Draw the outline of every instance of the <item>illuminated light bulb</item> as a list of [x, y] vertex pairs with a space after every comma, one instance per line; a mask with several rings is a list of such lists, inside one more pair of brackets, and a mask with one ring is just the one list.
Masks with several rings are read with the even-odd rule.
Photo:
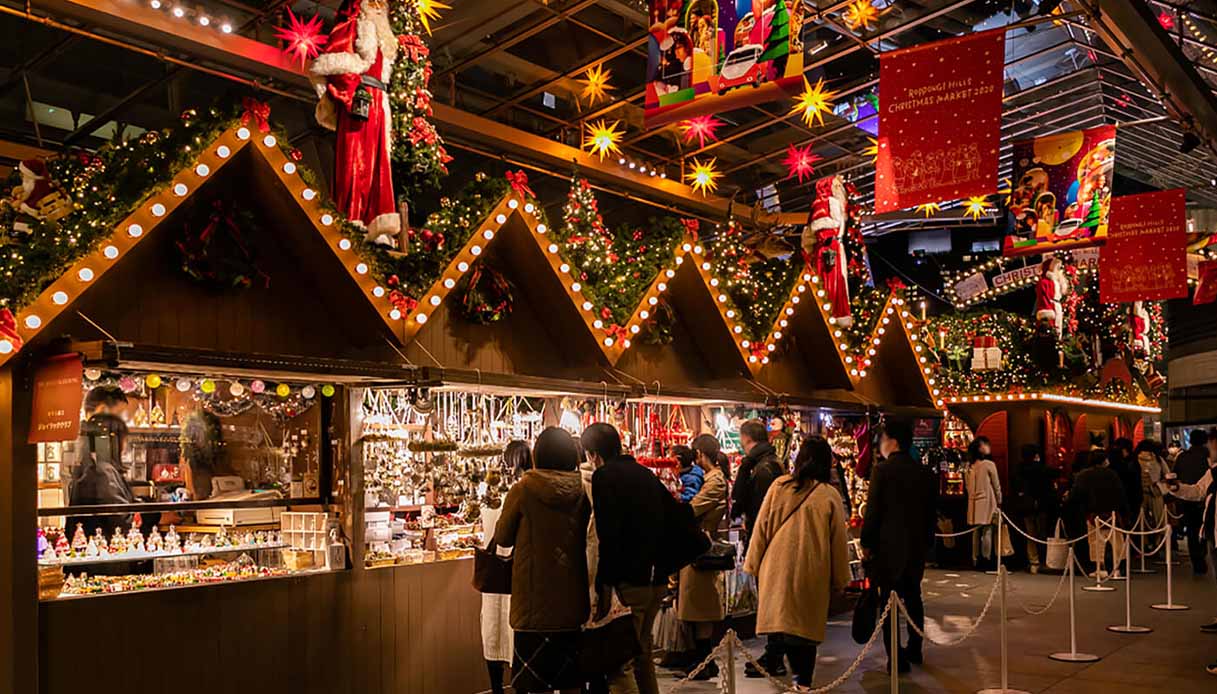
[[813, 275], [811, 279], [811, 281], [815, 284], [819, 284], [820, 280], [819, 276], [817, 275]]
[[916, 345], [915, 347], [915, 351], [919, 353], [922, 351], [922, 346], [920, 345]]
[[909, 316], [909, 312], [906, 310], [902, 310], [901, 312], [901, 316], [903, 317], [907, 317]]
[[210, 168], [206, 164], [200, 163], [195, 168], [195, 172], [198, 176], [203, 177], [207, 176], [210, 172]]
[[[936, 396], [940, 394], [940, 390], [938, 389], [933, 389], [932, 393], [935, 397]], [[1020, 394], [1020, 399], [1024, 399], [1024, 395]]]
[[812, 277], [810, 273], [806, 273], [802, 275], [802, 281], [807, 282], [811, 281]]
[[803, 293], [806, 291], [806, 287], [801, 284], [797, 286], [797, 289], [798, 293]]
[[695, 246], [694, 245], [693, 252], [695, 254], [700, 254], [703, 252], [703, 248], [699, 245]]
[[509, 200], [508, 205], [509, 209], [514, 209], [518, 208], [519, 204], [519, 203], [515, 198]]
[[356, 264], [355, 269], [357, 273], [362, 275], [368, 273], [368, 267], [365, 263], [361, 263]]
[[838, 338], [842, 337], [842, 333], [843, 334], [841, 330], [838, 330], [834, 331], [834, 337]]
[[547, 250], [551, 253], [557, 253], [558, 251], [558, 246], [555, 244], [550, 244], [547, 248]]
[[205, 27], [210, 25], [211, 21], [209, 17], [205, 15], [201, 15], [198, 20], [199, 24]]
[[286, 162], [283, 166], [283, 170], [286, 174], [291, 175], [295, 173], [297, 168], [293, 162]]
[[742, 332], [742, 327], [738, 325], [737, 325], [733, 327], [733, 332], [737, 334], [743, 333]]
[[225, 145], [220, 145], [216, 150], [217, 156], [221, 158], [227, 158], [231, 153], [230, 148]]
[[640, 311], [639, 314], [640, 319], [641, 319], [645, 320], [649, 318], [649, 311], [645, 310]]
[[605, 346], [610, 347], [613, 345], [613, 339], [610, 337], [606, 337], [603, 342]]
[[863, 362], [864, 365], [869, 367], [871, 364], [872, 363], [870, 359], [864, 359]]
[[630, 331], [632, 334], [636, 334], [640, 331], [640, 327], [637, 325], [631, 325], [630, 327]]
[[665, 275], [670, 279], [674, 277], [675, 273], [675, 271], [670, 269], [666, 269], [668, 270], [665, 270]]
[[887, 315], [888, 314], [890, 314], [894, 313], [894, 309], [889, 306], [886, 310]]
[[890, 323], [890, 320], [885, 317], [881, 321], [883, 325], [886, 325]]
[[701, 268], [705, 271], [709, 271], [711, 266], [709, 262], [706, 262], [702, 264]]
[[244, 140], [249, 138], [251, 133], [248, 128], [242, 127], [237, 130], [237, 134], [238, 138]]
[[859, 370], [855, 368], [854, 368], [850, 370], [850, 374], [853, 376], [859, 376]]
[[137, 224], [131, 224], [128, 228], [128, 233], [131, 237], [136, 238], [140, 237], [143, 233], [143, 229], [141, 225]]
[[865, 377], [867, 372], [864, 370], [859, 370], [859, 377]]
[[648, 303], [653, 306], [657, 304], [659, 300], [655, 297], [651, 297], [648, 299]]
[[931, 370], [927, 367], [923, 369], [924, 373], [927, 374], [927, 375], [931, 373]]
[[399, 309], [393, 308], [389, 313], [389, 317], [393, 320], [401, 320], [401, 313]]
[[826, 294], [825, 290], [821, 289], [816, 292], [817, 297], [823, 298]]
[[433, 306], [438, 306], [441, 302], [441, 298], [437, 295], [433, 295], [428, 299], [429, 303]]
[[459, 261], [457, 265], [458, 271], [462, 273], [466, 272], [469, 268], [469, 264], [463, 261]]
[[475, 257], [480, 255], [482, 251], [482, 247], [475, 245], [470, 248], [470, 253]]
[[829, 316], [828, 319], [829, 324], [833, 325], [837, 325], [837, 320], [834, 316]]
[[682, 245], [682, 251], [683, 249], [686, 253], [687, 252], [691, 251], [692, 247], [692, 245], [688, 243], [686, 243]]
[[582, 305], [583, 310], [587, 311], [591, 311], [593, 307], [593, 305], [591, 302], [585, 301]]
[[647, 172], [647, 168], [645, 166], [641, 166], [639, 169], [639, 173], [645, 173]]
[[150, 6], [154, 9], [160, 9], [162, 6], [161, 0], [150, 0]]
[[222, 33], [226, 34], [230, 34], [233, 29], [230, 23], [225, 22], [220, 26]]
[[384, 288], [380, 286], [376, 286], [372, 289], [372, 293], [375, 297], [379, 298], [384, 296], [385, 292]]
[[490, 229], [485, 229], [482, 234], [484, 239], [489, 240], [493, 239], [494, 235], [494, 231]]
[[877, 346], [880, 344], [880, 340], [878, 338], [874, 338], [872, 341], [873, 344]]
[[448, 289], [452, 289], [455, 285], [455, 281], [451, 278], [446, 278], [443, 282], [444, 287]]
[[108, 259], [113, 260], [117, 258], [119, 254], [119, 249], [115, 246], [111, 245], [107, 245], [103, 250], [103, 255]]
[[734, 318], [736, 314], [734, 310], [732, 309], [728, 309], [725, 314], [728, 318]]
[[531, 214], [534, 212], [535, 208], [534, 204], [530, 202], [527, 202], [524, 207], [525, 212]]
[[846, 351], [847, 349], [847, 345], [843, 343], [838, 343], [838, 348], [842, 351]]
[[27, 328], [32, 330], [37, 329], [41, 326], [42, 322], [40, 317], [34, 314], [30, 314], [25, 318], [24, 323]]
[[9, 340], [5, 339], [0, 341], [0, 354], [10, 354], [13, 350], [13, 343]]
[[596, 329], [601, 329], [603, 328], [603, 324], [602, 320], [598, 319], [597, 319], [593, 321], [593, 327]]
[[928, 380], [928, 384], [932, 386], [935, 385], [935, 379], [932, 378]]
[[582, 291], [581, 290], [581, 285], [577, 282], [571, 284], [571, 291], [576, 292]]
[[679, 256], [675, 258], [675, 261], [678, 266], [679, 265], [683, 264], [684, 260], [683, 256]]
[[627, 349], [631, 346], [631, 342], [628, 338], [623, 340], [622, 344], [623, 348], [627, 348]]
[[180, 7], [173, 7], [172, 13], [175, 17], [180, 18], [184, 17], [185, 13], [184, 8]]
[[155, 203], [150, 208], [151, 212], [154, 216], [159, 217], [166, 215], [166, 208], [163, 204], [159, 203]]
[[827, 303], [823, 304], [823, 310], [826, 311], [830, 311], [831, 309], [831, 305], [830, 303]]
[[321, 223], [325, 226], [329, 226], [333, 223], [333, 219], [332, 215], [328, 214], [323, 214], [320, 218]]
[[90, 282], [94, 277], [94, 273], [91, 269], [86, 267], [87, 268], [82, 268], [78, 271], [77, 275], [80, 280], [84, 282]]
[[786, 315], [793, 315], [794, 311], [795, 310], [791, 307], [787, 307], [785, 310]]
[[275, 145], [277, 141], [273, 135], [267, 134], [263, 139], [263, 144], [267, 147], [271, 147]]
[[773, 335], [773, 339], [778, 340], [782, 339], [782, 333], [779, 331], [774, 331]]
[[877, 353], [875, 349], [870, 347], [867, 351], [867, 352], [869, 356], [875, 356]]
[[719, 280], [716, 278], [712, 278], [709, 284], [713, 287], [717, 287], [719, 284]]
[[52, 296], [52, 300], [54, 304], [61, 305], [67, 303], [68, 299], [67, 293], [63, 291], [56, 291]]
[[742, 340], [740, 344], [742, 348], [747, 349], [750, 347], [750, 341], [746, 340]]
[[570, 269], [570, 265], [566, 263], [562, 263], [559, 268], [562, 273], [569, 273]]
[[800, 303], [801, 298], [797, 296], [793, 296], [790, 300], [792, 304], [796, 304]]
[[854, 360], [853, 360], [852, 356], [847, 355], [844, 360], [847, 364], [853, 363]]
[[756, 363], [758, 360], [756, 356], [754, 355], [750, 355], [749, 358], [749, 362], [752, 363]]
[[538, 224], [536, 227], [536, 233], [541, 234], [545, 234], [548, 228], [543, 224]]
[[885, 333], [885, 328], [881, 327], [879, 327], [877, 331], [879, 335], [884, 335]]
[[501, 225], [506, 222], [506, 215], [501, 213], [495, 216], [495, 222]]
[[667, 287], [667, 284], [663, 282], [659, 282], [656, 287], [657, 291], [662, 292], [666, 291]]
[[780, 327], [784, 328], [788, 326], [788, 321], [784, 318], [780, 320], [779, 319], [779, 323]]
[[776, 345], [772, 343], [770, 343], [766, 345], [767, 352], [768, 351], [772, 352], [776, 350]]
[[726, 295], [724, 294], [719, 294], [717, 298], [720, 303], [725, 303], [727, 299]]
[[316, 192], [310, 188], [305, 188], [301, 194], [304, 200], [309, 201], [313, 200], [316, 196]]
[[348, 238], [342, 238], [338, 243], [339, 248], [344, 251], [349, 250], [352, 246], [352, 241]]
[[425, 324], [428, 318], [426, 314], [420, 312], [415, 318], [416, 322], [420, 324]]
[[768, 364], [770, 360], [768, 356], [764, 356], [763, 358], [762, 356], [761, 363], [764, 364]]

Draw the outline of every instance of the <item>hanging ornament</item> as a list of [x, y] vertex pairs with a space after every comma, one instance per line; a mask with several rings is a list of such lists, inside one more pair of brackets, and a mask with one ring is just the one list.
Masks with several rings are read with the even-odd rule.
[[277, 385], [275, 392], [279, 397], [286, 397], [290, 394], [291, 390], [289, 386], [285, 383], [281, 383]]
[[437, 0], [415, 0], [415, 5], [418, 12], [418, 17], [428, 35], [432, 34], [431, 21], [438, 21], [441, 17], [438, 11], [451, 9], [451, 6]]
[[322, 33], [322, 20], [320, 16], [315, 15], [307, 21], [303, 21], [295, 15], [289, 6], [287, 10], [287, 27], [275, 27], [274, 32], [276, 37], [287, 43], [283, 51], [293, 57], [303, 68], [307, 61], [317, 56], [329, 37]]
[[130, 376], [122, 376], [119, 380], [119, 387], [126, 393], [134, 392], [138, 386], [136, 380]]
[[330, 384], [326, 384], [322, 386], [321, 391], [322, 395], [327, 398], [332, 397], [335, 393], [335, 387]]
[[707, 140], [713, 141], [717, 140], [716, 131], [724, 123], [712, 115], [701, 115], [681, 121], [678, 126], [681, 132], [681, 136], [686, 144], [691, 144], [695, 138], [698, 142], [698, 147], [703, 148]]
[[704, 196], [715, 191], [717, 187], [717, 180], [720, 175], [716, 168], [716, 158], [711, 158], [704, 162], [694, 158], [691, 169], [686, 175], [686, 180], [695, 192], [699, 192]]
[[877, 139], [872, 137], [867, 137], [869, 144], [866, 148], [863, 149], [863, 155], [871, 157], [872, 163], [877, 162], [879, 147]]
[[940, 203], [925, 203], [917, 206], [916, 210], [924, 215], [925, 218], [929, 218], [938, 212], [941, 208]]
[[974, 221], [979, 219], [980, 216], [990, 214], [993, 210], [988, 204], [987, 196], [973, 196], [967, 199], [965, 210], [965, 214], [971, 216]]
[[584, 85], [580, 94], [581, 98], [590, 104], [607, 97], [609, 92], [615, 89], [609, 82], [612, 72], [601, 64], [592, 67], [587, 70], [582, 81]]
[[149, 374], [145, 379], [145, 383], [149, 388], [154, 390], [161, 387], [162, 383], [162, 376], [155, 374]]
[[872, 28], [873, 24], [877, 23], [880, 13], [879, 9], [875, 7], [872, 0], [853, 0], [843, 12], [842, 17], [850, 30], [864, 32]]
[[832, 100], [837, 96], [837, 92], [825, 88], [823, 78], [818, 79], [813, 87], [804, 76], [804, 91], [796, 97], [795, 103], [790, 112], [791, 114], [800, 113], [805, 124], [810, 126], [816, 123], [823, 126], [823, 114], [832, 112], [833, 107]]
[[192, 385], [191, 381], [186, 378], [179, 378], [176, 383], [176, 387], [178, 391], [183, 393], [187, 392], [191, 389]]
[[230, 385], [229, 391], [232, 396], [237, 397], [241, 397], [245, 392], [245, 387], [238, 381], [234, 380]]
[[101, 376], [101, 371], [95, 368], [85, 369], [84, 373], [85, 377], [90, 381], [97, 381]]
[[265, 392], [266, 387], [265, 382], [259, 379], [254, 379], [250, 385], [250, 389], [253, 393], [257, 394], [261, 394]]
[[597, 156], [602, 161], [606, 155], [620, 154], [619, 142], [623, 132], [617, 129], [621, 121], [614, 121], [611, 125], [602, 119], [585, 124], [588, 131], [584, 141], [584, 147], [588, 148], [591, 153]]
[[316, 393], [316, 389], [311, 385], [307, 385], [302, 388], [300, 392], [301, 396], [307, 399], [312, 399]]
[[203, 393], [210, 394], [215, 392], [217, 387], [215, 381], [211, 379], [204, 379], [200, 385], [200, 389]]
[[809, 144], [801, 148], [792, 144], [788, 146], [784, 162], [789, 172], [787, 178], [796, 178], [800, 184], [815, 171], [814, 164], [822, 158], [812, 152], [812, 145]]

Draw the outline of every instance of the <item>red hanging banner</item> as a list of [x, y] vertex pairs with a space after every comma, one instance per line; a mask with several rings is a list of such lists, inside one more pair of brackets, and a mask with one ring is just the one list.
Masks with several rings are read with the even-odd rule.
[[34, 376], [34, 382], [31, 421], [27, 443], [66, 441], [75, 439], [79, 431], [83, 392], [82, 387], [83, 365], [79, 354], [71, 354], [52, 358], [40, 365]]
[[997, 29], [880, 54], [880, 105], [875, 212], [884, 213], [927, 203], [994, 194], [996, 189], [1001, 120], [1005, 30]]
[[1198, 263], [1198, 282], [1193, 297], [1193, 305], [1202, 305], [1212, 303], [1217, 300], [1217, 260], [1206, 260]]
[[1113, 198], [1111, 203], [1107, 241], [1100, 251], [1100, 296], [1103, 303], [1125, 303], [1187, 297], [1185, 189], [1175, 189]]

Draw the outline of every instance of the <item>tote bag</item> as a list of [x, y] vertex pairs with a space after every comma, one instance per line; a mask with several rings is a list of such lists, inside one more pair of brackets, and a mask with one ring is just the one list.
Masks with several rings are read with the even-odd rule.
[[1044, 563], [1047, 568], [1054, 570], [1062, 570], [1066, 569], [1069, 545], [1067, 540], [1061, 536], [1062, 526], [1062, 522], [1058, 519], [1053, 536], [1047, 539], [1047, 546]]
[[499, 556], [497, 552], [497, 543], [492, 541], [488, 548], [475, 548], [474, 561], [474, 572], [472, 585], [478, 592], [491, 594], [511, 594], [512, 572], [513, 563], [512, 556]]
[[1014, 549], [1012, 544], [1008, 525], [1004, 523], [1000, 525], [999, 551], [1001, 557], [1009, 557], [1014, 555]]
[[851, 628], [851, 635], [856, 644], [862, 645], [869, 641], [876, 628], [879, 611], [879, 594], [878, 587], [872, 584], [866, 587], [860, 595], [855, 605]]

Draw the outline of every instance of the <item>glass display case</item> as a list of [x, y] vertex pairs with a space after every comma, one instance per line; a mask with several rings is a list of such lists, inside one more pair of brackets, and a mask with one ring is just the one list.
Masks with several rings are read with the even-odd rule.
[[346, 552], [337, 520], [324, 511], [330, 481], [323, 453], [323, 413], [336, 389], [329, 384], [171, 372], [85, 369], [79, 433], [74, 439], [38, 444], [39, 469], [37, 547], [41, 597], [45, 600], [268, 578], [344, 567]]

